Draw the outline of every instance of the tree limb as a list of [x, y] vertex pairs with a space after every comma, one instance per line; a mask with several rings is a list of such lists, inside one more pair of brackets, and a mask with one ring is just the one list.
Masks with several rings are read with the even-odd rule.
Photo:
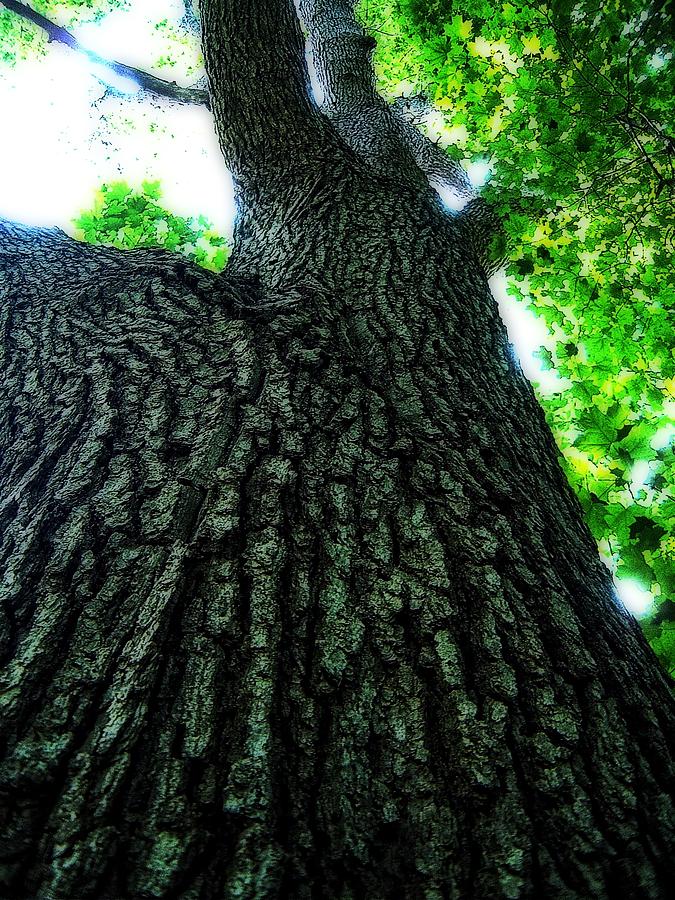
[[410, 101], [405, 98], [400, 98], [391, 105], [394, 114], [404, 126], [403, 138], [413, 155], [416, 163], [423, 171], [432, 187], [438, 190], [438, 187], [447, 188], [465, 201], [469, 201], [477, 197], [477, 193], [463, 167], [445, 152], [441, 146], [430, 139], [417, 127], [415, 114], [409, 111]]
[[482, 197], [474, 197], [460, 213], [458, 220], [472, 248], [481, 267], [488, 278], [497, 273], [506, 263], [508, 259], [508, 237], [504, 229], [503, 221], [493, 206], [485, 201]]
[[302, 35], [292, 0], [261, 0], [243, 4], [235, 0], [201, 0], [203, 53], [211, 86], [212, 105], [223, 154], [237, 184], [267, 181], [271, 186], [282, 172], [285, 178], [294, 167], [312, 169], [326, 164], [325, 153], [330, 144], [337, 150], [337, 143], [310, 98]]
[[184, 14], [181, 20], [181, 25], [189, 31], [197, 35], [201, 35], [201, 21], [199, 13], [198, 4], [195, 0], [184, 0]]
[[469, 199], [476, 196], [463, 169], [420, 131], [400, 107], [390, 105], [378, 94], [372, 60], [372, 53], [376, 45], [375, 39], [364, 30], [355, 16], [355, 0], [296, 0], [301, 17], [309, 34], [309, 39], [320, 95], [317, 99], [322, 111], [331, 121], [342, 138], [365, 161], [382, 173], [405, 173], [417, 178], [420, 169], [433, 186], [440, 182], [451, 190]]
[[300, 16], [308, 32], [318, 89], [317, 101], [323, 113], [332, 123], [343, 140], [367, 163], [380, 173], [422, 180], [447, 200], [447, 193], [456, 195], [465, 205], [457, 217], [458, 224], [465, 234], [487, 276], [494, 274], [504, 263], [506, 255], [506, 237], [501, 220], [495, 209], [479, 196], [462, 166], [418, 129], [419, 113], [415, 99], [400, 98], [392, 104], [387, 104], [377, 91], [372, 55], [376, 42], [361, 26], [355, 15], [356, 0], [296, 0]]
[[405, 143], [401, 138], [401, 128], [385, 101], [377, 92], [372, 60], [372, 52], [376, 45], [374, 38], [366, 33], [354, 15], [354, 0], [295, 0], [299, 13], [307, 31], [317, 82], [317, 101], [323, 114], [330, 120], [340, 136], [362, 160], [381, 174], [404, 175], [415, 180], [419, 180], [419, 172]]
[[[103, 67], [118, 77], [129, 79], [137, 83], [140, 89], [178, 102], [209, 106], [209, 96], [208, 91], [182, 87], [173, 82], [166, 81], [146, 72], [119, 62], [106, 59], [85, 47], [68, 31], [17, 0], [0, 0], [0, 5], [42, 29], [47, 35], [49, 42], [58, 42], [85, 56], [95, 64]], [[94, 73], [105, 84], [110, 85], [102, 74]]]

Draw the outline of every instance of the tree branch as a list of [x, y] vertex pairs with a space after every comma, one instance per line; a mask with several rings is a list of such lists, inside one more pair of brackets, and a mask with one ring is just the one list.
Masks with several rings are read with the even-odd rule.
[[375, 39], [364, 31], [354, 14], [355, 0], [295, 0], [299, 13], [307, 31], [317, 80], [317, 100], [322, 112], [331, 122], [342, 139], [362, 160], [382, 175], [390, 174], [399, 177], [402, 173], [413, 180], [419, 180], [419, 171], [402, 137], [400, 124], [385, 101], [377, 92], [372, 60], [372, 52], [376, 45]]
[[464, 168], [447, 154], [440, 146], [428, 138], [417, 126], [414, 112], [409, 111], [410, 102], [405, 98], [399, 98], [392, 105], [393, 112], [402, 124], [404, 131], [403, 138], [412, 153], [416, 163], [427, 177], [432, 188], [446, 188], [465, 200], [472, 200], [478, 196]]
[[197, 35], [201, 35], [201, 23], [197, 0], [184, 0], [184, 14], [181, 20], [181, 24], [189, 31]]
[[420, 178], [420, 169], [434, 188], [439, 183], [464, 197], [473, 198], [475, 194], [463, 169], [420, 131], [410, 119], [401, 105], [390, 106], [378, 93], [371, 57], [377, 41], [360, 26], [355, 14], [355, 0], [296, 0], [301, 17], [309, 34], [309, 41], [318, 83], [320, 108], [333, 124], [344, 141], [366, 162], [383, 174], [398, 175], [402, 172], [414, 179]]
[[[129, 79], [136, 83], [140, 89], [178, 102], [209, 106], [209, 95], [207, 91], [182, 87], [173, 82], [168, 82], [149, 73], [116, 61], [105, 59], [84, 46], [68, 31], [17, 0], [0, 0], [0, 5], [42, 29], [47, 35], [49, 42], [58, 42], [85, 56], [98, 66], [104, 67], [119, 78]], [[102, 74], [94, 73], [104, 84], [115, 87], [114, 82], [108, 82]]]
[[494, 274], [505, 262], [506, 238], [501, 220], [495, 209], [478, 195], [462, 166], [419, 130], [416, 123], [419, 117], [415, 102], [402, 98], [390, 105], [378, 94], [372, 60], [376, 40], [365, 32], [355, 16], [356, 0], [296, 0], [300, 15], [307, 30], [315, 69], [321, 111], [332, 123], [342, 139], [368, 164], [382, 174], [402, 175], [428, 184], [442, 196], [449, 192], [466, 202], [457, 219], [487, 276]]
[[458, 219], [482, 269], [488, 278], [495, 274], [506, 264], [508, 257], [508, 240], [501, 218], [493, 206], [480, 197], [476, 197], [468, 203], [459, 215]]
[[227, 271], [217, 274], [206, 270], [178, 253], [162, 248], [121, 249], [104, 245], [93, 245], [73, 239], [58, 227], [49, 228], [29, 226], [0, 217], [0, 287], [6, 287], [13, 270], [22, 276], [30, 270], [29, 259], [39, 255], [43, 257], [52, 274], [60, 274], [64, 284], [78, 272], [86, 281], [95, 282], [110, 278], [119, 283], [141, 276], [150, 278], [157, 276], [164, 281], [175, 280], [195, 296], [203, 298], [205, 311], [215, 305], [232, 318], [252, 321], [274, 315], [279, 311], [296, 305], [299, 299], [292, 292], [263, 294], [259, 283], [251, 279], [239, 278]]
[[260, 0], [243, 4], [234, 0], [201, 0], [203, 50], [210, 83], [214, 115], [223, 153], [237, 184], [267, 179], [271, 184], [282, 171], [286, 176], [293, 167], [310, 168], [325, 165], [325, 153], [329, 145], [337, 149], [337, 143], [310, 98], [302, 35], [292, 0]]

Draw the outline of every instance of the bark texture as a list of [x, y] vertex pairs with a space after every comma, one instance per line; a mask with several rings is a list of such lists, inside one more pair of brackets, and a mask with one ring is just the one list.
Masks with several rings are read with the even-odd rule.
[[400, 104], [389, 104], [378, 94], [372, 63], [372, 54], [377, 41], [360, 26], [355, 14], [356, 0], [295, 0], [309, 37], [308, 44], [316, 74], [319, 106], [346, 144], [356, 150], [360, 159], [379, 172], [405, 178], [410, 182], [435, 182], [468, 200], [477, 197], [465, 171], [409, 121]]
[[[244, 289], [159, 259], [86, 249], [52, 236], [5, 229], [2, 242], [4, 363], [2, 544], [7, 635], [2, 679], [5, 896], [24, 897], [662, 897], [672, 871], [672, 707], [669, 690], [637, 626], [618, 603], [556, 461], [556, 450], [529, 387], [513, 362], [491, 297], [433, 207], [414, 199], [402, 213], [400, 198], [344, 175], [305, 233], [307, 255], [320, 258], [332, 290], [278, 294], [267, 309]], [[325, 260], [327, 236], [340, 252]]]
[[320, 109], [347, 146], [354, 151], [361, 163], [377, 173], [397, 180], [404, 179], [408, 185], [429, 186], [445, 200], [452, 198], [452, 207], [462, 211], [455, 218], [481, 267], [488, 277], [498, 271], [505, 262], [504, 254], [495, 250], [494, 237], [505, 236], [499, 215], [478, 194], [461, 165], [421, 131], [412, 112], [412, 104], [403, 97], [389, 104], [378, 94], [371, 58], [377, 41], [363, 29], [356, 16], [357, 0], [294, 0], [308, 33], [308, 50], [313, 63]]
[[[60, 234], [5, 225], [0, 228], [0, 441], [0, 550], [4, 627], [0, 676], [1, 897], [64, 900], [285, 898], [557, 898], [663, 898], [675, 874], [675, 715], [671, 691], [636, 623], [619, 604], [564, 476], [541, 411], [511, 352], [477, 257], [462, 230], [416, 182], [381, 177], [350, 148], [300, 95], [302, 77], [268, 93], [250, 87], [244, 117], [234, 121], [224, 95], [212, 105], [244, 199], [230, 275], [212, 276], [164, 253], [126, 253], [80, 246]], [[212, 88], [239, 78], [217, 56], [223, 28], [238, 27], [230, 3], [203, 0], [205, 47]], [[257, 141], [261, 120], [279, 102], [310, 137], [284, 171], [278, 146]], [[274, 20], [293, 66], [303, 46], [290, 2], [263, 0], [252, 14], [262, 42]]]

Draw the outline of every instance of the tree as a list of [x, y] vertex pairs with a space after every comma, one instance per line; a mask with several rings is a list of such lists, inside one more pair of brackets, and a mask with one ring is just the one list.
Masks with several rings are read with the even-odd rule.
[[429, 176], [469, 192], [458, 167], [443, 157], [375, 92], [371, 63], [373, 41], [356, 22], [350, 0], [300, 2], [324, 96], [321, 109], [310, 98], [299, 19], [290, 0], [262, 0], [244, 7], [227, 0], [200, 3], [210, 99], [226, 163], [234, 174], [240, 206], [232, 258], [220, 275], [166, 251], [89, 247], [55, 231], [2, 224], [0, 238], [3, 353], [1, 509], [5, 630], [2, 687], [3, 893], [9, 897], [662, 897], [673, 876], [674, 717], [671, 689], [637, 625], [619, 603], [558, 461], [558, 451], [529, 384], [514, 361], [486, 281], [489, 208], [473, 199], [464, 215], [449, 217], [429, 186]]

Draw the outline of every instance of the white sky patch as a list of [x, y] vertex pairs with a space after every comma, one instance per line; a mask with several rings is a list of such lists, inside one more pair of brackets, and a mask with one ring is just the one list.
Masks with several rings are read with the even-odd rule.
[[124, 180], [138, 187], [143, 180], [160, 180], [163, 192], [160, 202], [174, 213], [188, 217], [204, 214], [222, 234], [230, 235], [235, 212], [231, 179], [225, 168], [215, 134], [212, 116], [205, 108], [179, 104], [144, 95], [142, 100], [104, 95], [106, 88], [92, 73], [92, 63], [85, 56], [53, 42], [46, 56], [18, 62], [15, 68], [0, 69], [0, 107], [5, 128], [0, 145], [0, 217], [31, 225], [58, 226], [73, 233], [72, 219], [93, 204], [95, 193], [105, 181]]
[[562, 378], [553, 370], [544, 369], [542, 361], [534, 354], [544, 346], [551, 342], [551, 335], [543, 319], [539, 317], [522, 302], [517, 300], [508, 294], [506, 277], [503, 270], [490, 278], [489, 283], [493, 295], [498, 303], [500, 315], [506, 326], [508, 335], [525, 376], [531, 381], [536, 382], [541, 393], [548, 394], [559, 392], [571, 386], [571, 382], [567, 379]]
[[313, 98], [319, 107], [323, 104], [325, 97], [325, 93], [319, 81], [314, 61], [314, 57], [309, 45], [309, 39], [306, 44], [305, 58], [310, 82], [310, 87]]
[[666, 448], [670, 445], [675, 442], [675, 425], [671, 425], [669, 424], [657, 430], [650, 442], [651, 447], [655, 450], [661, 450]]
[[14, 70], [3, 69], [0, 81], [0, 105], [6, 129], [0, 142], [0, 215], [29, 224], [64, 225], [71, 213], [75, 213], [90, 201], [92, 192], [82, 175], [91, 165], [90, 143], [97, 123], [90, 113], [90, 106], [105, 89], [91, 74], [86, 58], [58, 45], [53, 44], [48, 57], [19, 62]]
[[649, 64], [652, 68], [656, 70], [660, 69], [666, 65], [670, 60], [672, 58], [671, 55], [663, 55], [657, 53], [652, 56], [649, 60]]
[[655, 474], [650, 465], [649, 461], [643, 460], [639, 460], [633, 466], [630, 473], [630, 489], [633, 494], [648, 487], [651, 480]]
[[619, 598], [628, 611], [637, 617], [642, 617], [650, 612], [654, 599], [652, 593], [644, 588], [638, 581], [630, 579], [622, 579], [614, 578], [614, 583], [617, 594]]
[[417, 93], [418, 87], [412, 81], [406, 80], [401, 80], [394, 88], [392, 92], [392, 96], [411, 96]]
[[73, 28], [72, 32], [84, 46], [105, 58], [125, 63], [148, 71], [152, 58], [161, 56], [165, 45], [161, 32], [154, 27], [156, 23], [165, 19], [172, 22], [179, 22], [184, 13], [184, 6], [182, 0], [145, 0], [132, 4], [127, 8], [112, 11], [97, 23], [87, 23]]
[[488, 181], [492, 173], [492, 168], [489, 160], [479, 159], [466, 164], [465, 162], [464, 167], [471, 183], [475, 188], [480, 188]]
[[457, 212], [462, 210], [469, 202], [470, 198], [459, 194], [445, 183], [434, 179], [430, 179], [430, 183], [441, 199], [444, 205], [450, 210]]

